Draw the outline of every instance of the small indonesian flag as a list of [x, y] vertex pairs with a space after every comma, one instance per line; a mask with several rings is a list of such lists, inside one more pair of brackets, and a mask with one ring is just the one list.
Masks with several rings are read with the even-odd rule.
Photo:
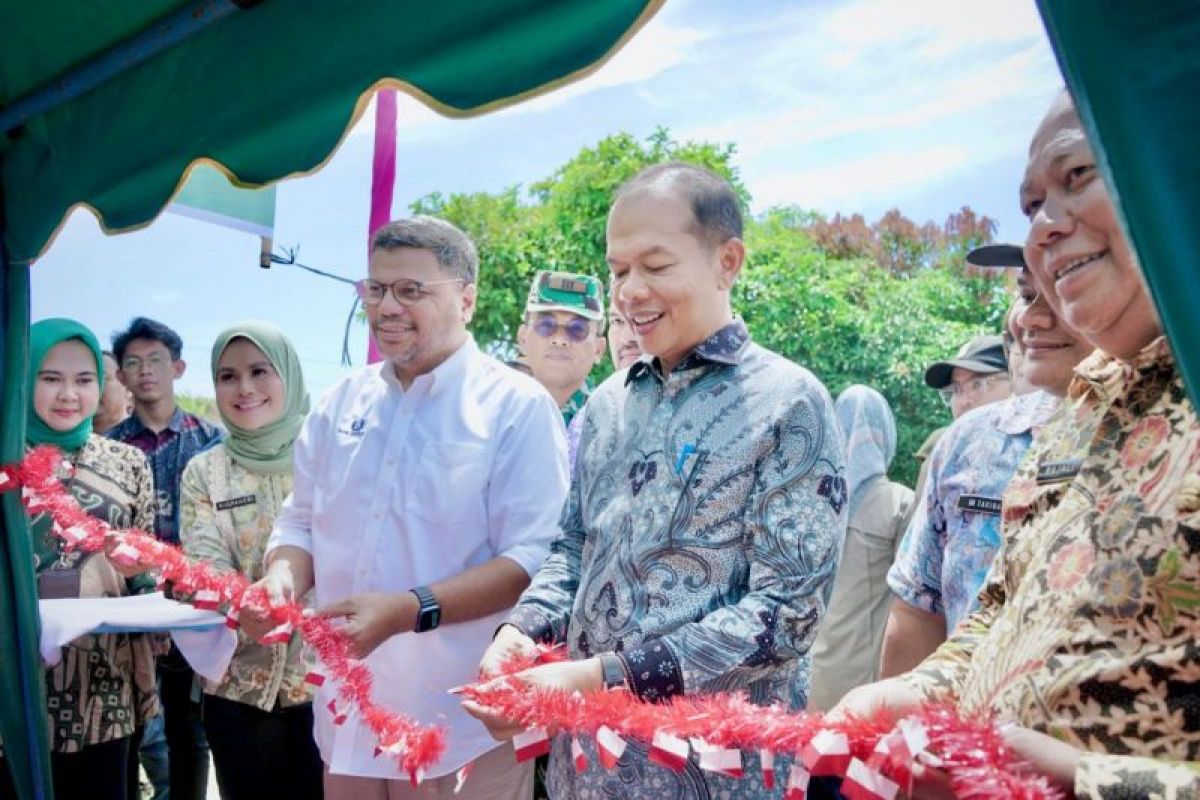
[[512, 741], [518, 763], [527, 761], [549, 753], [550, 749], [550, 738], [544, 728], [530, 728], [514, 736]]
[[290, 641], [293, 631], [293, 627], [290, 622], [284, 622], [269, 631], [259, 640], [261, 644], [285, 644]]
[[348, 715], [344, 710], [340, 710], [335, 699], [331, 699], [327, 705], [327, 707], [333, 718], [333, 724], [336, 726], [341, 726], [347, 721]]
[[27, 512], [30, 516], [35, 516], [48, 508], [44, 501], [37, 491], [26, 486], [22, 488], [22, 501], [26, 508]]
[[424, 780], [425, 776], [425, 768], [419, 768], [413, 771], [410, 771], [409, 775], [410, 779], [410, 785], [414, 788], [418, 787]]
[[742, 754], [740, 750], [713, 745], [699, 738], [691, 738], [689, 742], [698, 755], [699, 766], [703, 770], [734, 778], [743, 778]]
[[203, 610], [216, 610], [220, 603], [220, 595], [217, 591], [210, 589], [201, 589], [196, 592], [193, 597], [193, 604], [195, 608]]
[[601, 726], [596, 733], [596, 740], [598, 748], [598, 753], [601, 764], [606, 770], [612, 770], [616, 765], [626, 750], [626, 741], [618, 734], [606, 726]]
[[577, 772], [581, 773], [587, 770], [588, 760], [584, 751], [578, 738], [572, 738], [571, 749], [573, 763]]
[[810, 772], [799, 763], [795, 763], [790, 767], [788, 781], [784, 793], [784, 800], [805, 800], [810, 780]]
[[378, 743], [374, 748], [373, 757], [377, 758], [381, 755], [386, 753], [391, 756], [398, 757], [404, 753], [405, 748], [400, 740], [396, 740], [389, 743]]
[[121, 542], [108, 554], [109, 560], [121, 565], [133, 567], [137, 565], [140, 560], [140, 553], [136, 548], [125, 542]]
[[315, 687], [322, 687], [326, 681], [326, 677], [322, 673], [315, 671], [309, 671], [305, 677], [305, 683], [306, 683]]
[[83, 544], [89, 537], [89, 533], [83, 526], [70, 526], [61, 530], [60, 535], [64, 541], [68, 549], [73, 549]]
[[841, 793], [848, 800], [894, 800], [899, 790], [899, 786], [868, 765], [860, 759], [854, 758], [849, 763], [846, 774], [841, 786]]
[[759, 751], [764, 787], [768, 790], [773, 790], [775, 786], [775, 757], [773, 751], [762, 749]]
[[805, 767], [812, 775], [840, 777], [844, 775], [851, 759], [849, 743], [846, 734], [829, 730], [822, 730], [815, 735], [801, 752], [801, 759]]
[[19, 484], [14, 474], [13, 474], [6, 470], [0, 470], [0, 492], [5, 492], [16, 488]]
[[455, 795], [460, 793], [474, 767], [474, 760], [461, 768], [455, 773], [456, 779], [456, 783], [453, 791]]
[[687, 741], [682, 738], [661, 730], [655, 733], [648, 753], [649, 761], [678, 772], [683, 770], [688, 760], [689, 748]]
[[237, 616], [233, 610], [231, 610], [225, 614], [225, 627], [231, 630], [236, 630], [241, 626]]

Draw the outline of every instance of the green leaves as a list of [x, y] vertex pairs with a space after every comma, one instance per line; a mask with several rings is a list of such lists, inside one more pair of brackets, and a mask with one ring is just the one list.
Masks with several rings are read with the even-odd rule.
[[[922, 380], [926, 365], [950, 356], [965, 340], [982, 331], [998, 332], [1008, 299], [1001, 276], [967, 269], [961, 260], [967, 249], [990, 240], [995, 224], [965, 207], [941, 224], [916, 225], [895, 209], [871, 225], [860, 216], [826, 218], [813, 212], [788, 206], [747, 221], [748, 262], [734, 290], [734, 308], [746, 320], [757, 342], [809, 368], [835, 395], [854, 382], [868, 384], [885, 394], [896, 413], [899, 442], [891, 476], [912, 486], [919, 466], [912, 457], [930, 431], [949, 422], [949, 412]], [[595, 275], [608, 283], [604, 235], [608, 211], [616, 188], [647, 165], [676, 159], [706, 166], [730, 180], [747, 210], [751, 198], [732, 163], [735, 145], [676, 141], [661, 127], [643, 142], [624, 132], [603, 139], [524, 191], [518, 185], [496, 194], [430, 194], [412, 205], [413, 212], [440, 215], [468, 232], [479, 247], [481, 261], [479, 302], [472, 328], [478, 343], [490, 352], [504, 356], [515, 355], [515, 339], [530, 281], [538, 269], [558, 269]], [[591, 377], [600, 382], [613, 370], [606, 358]]]

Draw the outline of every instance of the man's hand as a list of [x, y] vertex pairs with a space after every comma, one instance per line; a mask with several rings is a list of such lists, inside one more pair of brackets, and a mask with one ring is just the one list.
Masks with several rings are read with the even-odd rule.
[[318, 610], [318, 615], [345, 619], [341, 631], [351, 640], [350, 655], [362, 660], [388, 638], [414, 629], [420, 604], [411, 592], [397, 593], [370, 593], [353, 596]]
[[1007, 745], [1020, 757], [1027, 761], [1039, 772], [1056, 784], [1070, 797], [1073, 793], [1075, 776], [1082, 753], [1078, 748], [1045, 734], [1015, 725], [1006, 725], [1001, 728], [1001, 733]]
[[479, 674], [483, 677], [491, 677], [499, 674], [505, 662], [513, 658], [532, 655], [536, 648], [535, 642], [513, 625], [505, 624], [500, 627], [491, 643], [481, 659], [479, 666]]
[[[600, 659], [594, 657], [585, 660], [552, 662], [534, 667], [507, 678], [500, 678], [496, 681], [515, 680], [526, 686], [584, 692], [600, 689], [603, 684], [603, 674]], [[464, 710], [481, 721], [495, 739], [502, 741], [510, 739], [525, 727], [509, 719], [498, 715], [488, 708], [468, 700], [463, 702]]]
[[870, 719], [878, 710], [886, 710], [898, 717], [913, 711], [922, 704], [923, 698], [904, 682], [898, 678], [891, 678], [882, 681], [857, 687], [846, 694], [834, 709], [826, 717], [831, 720], [841, 720], [849, 714]]
[[[294, 600], [294, 588], [290, 571], [285, 569], [273, 569], [251, 587], [262, 589], [266, 594], [272, 606], [288, 603]], [[241, 628], [249, 638], [256, 642], [276, 626], [275, 622], [268, 616], [255, 609], [242, 607], [239, 612], [238, 619]]]

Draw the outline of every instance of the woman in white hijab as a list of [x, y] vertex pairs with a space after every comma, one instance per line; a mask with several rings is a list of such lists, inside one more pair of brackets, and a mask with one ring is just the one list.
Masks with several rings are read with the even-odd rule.
[[884, 396], [864, 385], [851, 385], [837, 399], [835, 409], [847, 450], [847, 489], [849, 500], [849, 523], [834, 588], [811, 655], [809, 708], [828, 710], [850, 689], [875, 680], [890, 596], [886, 576], [893, 561], [913, 499], [913, 491], [887, 479], [887, 471], [896, 451], [896, 432], [893, 414]]

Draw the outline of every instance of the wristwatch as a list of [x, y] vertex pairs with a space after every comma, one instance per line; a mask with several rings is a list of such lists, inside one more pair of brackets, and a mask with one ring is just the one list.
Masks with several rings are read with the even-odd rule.
[[628, 688], [627, 678], [623, 662], [616, 654], [609, 652], [599, 654], [602, 671], [602, 681], [604, 689]]
[[414, 631], [418, 633], [430, 631], [438, 627], [440, 623], [441, 613], [441, 608], [432, 591], [427, 586], [419, 586], [409, 590], [418, 598], [419, 608], [415, 624]]

